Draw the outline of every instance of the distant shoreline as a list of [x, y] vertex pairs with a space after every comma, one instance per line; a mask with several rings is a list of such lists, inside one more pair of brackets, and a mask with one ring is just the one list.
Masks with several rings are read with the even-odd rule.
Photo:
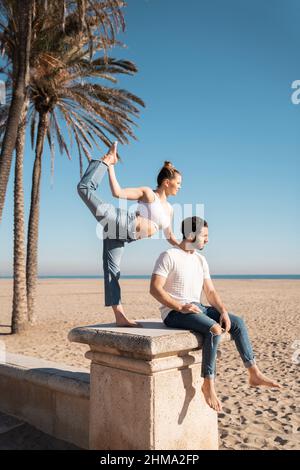
[[[212, 275], [211, 277], [214, 279], [218, 279], [249, 280], [253, 279], [254, 280], [269, 280], [300, 280], [300, 274], [292, 274], [288, 275], [280, 274], [276, 275], [268, 274], [264, 274], [260, 275], [256, 274], [249, 274], [241, 275], [233, 274], [231, 275]], [[37, 277], [40, 279], [103, 279], [103, 276], [99, 275], [65, 275], [67, 276], [59, 275], [42, 275]], [[152, 275], [123, 275], [121, 279], [150, 279]], [[0, 276], [0, 280], [3, 279], [13, 279], [13, 276]]]

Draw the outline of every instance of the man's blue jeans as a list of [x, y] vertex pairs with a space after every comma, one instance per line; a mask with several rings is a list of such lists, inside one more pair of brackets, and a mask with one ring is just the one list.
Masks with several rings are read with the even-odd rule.
[[96, 219], [103, 227], [103, 263], [105, 296], [105, 306], [117, 305], [121, 303], [121, 291], [119, 283], [120, 273], [120, 266], [125, 243], [134, 241], [136, 234], [135, 230], [136, 214], [116, 207], [112, 204], [106, 203], [96, 195], [96, 191], [108, 168], [106, 164], [98, 160], [91, 160], [87, 169], [81, 180], [77, 186], [78, 193]]
[[[222, 336], [214, 334], [209, 330], [217, 323], [219, 323], [220, 313], [213, 307], [204, 305], [200, 303], [193, 302], [201, 309], [201, 313], [190, 313], [186, 314], [173, 310], [167, 316], [164, 321], [165, 325], [172, 328], [177, 328], [186, 329], [201, 333], [204, 337], [202, 352], [202, 369], [201, 373], [202, 377], [207, 377], [211, 378], [215, 377], [217, 348]], [[245, 323], [243, 319], [233, 314], [229, 314], [231, 325], [230, 333], [243, 362], [246, 369], [256, 363]]]

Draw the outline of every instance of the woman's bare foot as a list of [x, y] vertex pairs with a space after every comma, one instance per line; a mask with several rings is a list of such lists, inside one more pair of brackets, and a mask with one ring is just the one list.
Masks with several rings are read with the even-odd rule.
[[279, 384], [275, 381], [267, 377], [260, 371], [256, 365], [254, 365], [248, 369], [249, 373], [249, 382], [250, 386], [255, 387], [260, 386], [264, 386], [272, 388], [281, 388], [280, 384]]
[[143, 327], [143, 325], [133, 320], [130, 320], [126, 317], [122, 304], [117, 304], [119, 305], [114, 305], [112, 306], [115, 316], [116, 321], [116, 325], [119, 327], [133, 327], [137, 328]]
[[205, 398], [207, 404], [213, 409], [219, 413], [222, 409], [222, 405], [216, 394], [216, 393], [214, 385], [214, 380], [212, 379], [205, 378], [202, 387], [202, 391]]
[[122, 320], [118, 320], [116, 323], [116, 326], [121, 327], [132, 327], [139, 328], [144, 326], [138, 322], [133, 321], [135, 320], [130, 320], [124, 317]]
[[117, 150], [117, 146], [118, 142], [116, 141], [115, 141], [110, 148], [107, 154], [104, 155], [101, 159], [107, 166], [114, 165], [118, 162]]

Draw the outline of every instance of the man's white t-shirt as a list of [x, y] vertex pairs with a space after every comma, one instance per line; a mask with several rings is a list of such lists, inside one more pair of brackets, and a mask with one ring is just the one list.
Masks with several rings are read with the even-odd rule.
[[[192, 253], [187, 252], [178, 247], [174, 247], [169, 249], [161, 254], [157, 260], [154, 267], [153, 273], [167, 278], [164, 289], [170, 296], [183, 305], [187, 303], [196, 302], [200, 302], [204, 279], [210, 279], [209, 268], [205, 257], [196, 251]], [[160, 309], [162, 320], [164, 320], [172, 309], [164, 305], [160, 305]]]

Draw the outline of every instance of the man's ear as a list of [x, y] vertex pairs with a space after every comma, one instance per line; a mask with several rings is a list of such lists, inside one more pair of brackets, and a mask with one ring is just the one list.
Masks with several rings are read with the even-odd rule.
[[186, 239], [188, 242], [193, 243], [196, 241], [196, 237], [194, 233], [192, 232], [191, 232]]

